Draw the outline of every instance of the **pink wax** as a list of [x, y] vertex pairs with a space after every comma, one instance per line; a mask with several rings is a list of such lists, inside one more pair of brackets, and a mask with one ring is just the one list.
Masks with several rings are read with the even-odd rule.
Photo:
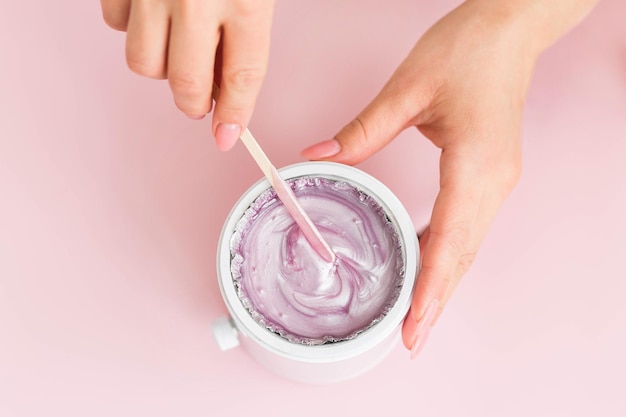
[[320, 344], [350, 339], [369, 328], [381, 319], [396, 301], [403, 282], [403, 257], [397, 231], [382, 208], [374, 199], [347, 183], [322, 178], [302, 177], [289, 182], [300, 203], [336, 254], [334, 265], [323, 261], [311, 247], [272, 189], [267, 190], [254, 201], [238, 222], [231, 240], [231, 274], [242, 303], [259, 324], [295, 343]]

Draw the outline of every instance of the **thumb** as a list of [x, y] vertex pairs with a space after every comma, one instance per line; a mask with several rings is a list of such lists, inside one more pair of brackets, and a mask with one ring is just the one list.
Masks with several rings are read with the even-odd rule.
[[418, 84], [412, 83], [413, 88], [406, 88], [407, 82], [401, 82], [403, 77], [399, 74], [395, 74], [371, 103], [354, 119], [350, 122], [332, 139], [320, 142], [303, 150], [300, 154], [305, 158], [311, 160], [324, 160], [350, 164], [356, 164], [370, 157], [389, 143], [402, 131], [413, 124], [426, 102]]

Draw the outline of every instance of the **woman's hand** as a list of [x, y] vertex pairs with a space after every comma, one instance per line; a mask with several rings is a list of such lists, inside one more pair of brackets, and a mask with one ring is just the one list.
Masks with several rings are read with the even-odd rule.
[[212, 108], [212, 84], [217, 80], [221, 90], [214, 110], [212, 128], [218, 148], [222, 150], [230, 149], [234, 145], [242, 130], [247, 127], [266, 71], [269, 51], [270, 31], [274, 0], [101, 0], [104, 19], [108, 25], [115, 29], [127, 32], [126, 51], [128, 66], [138, 74], [157, 79], [168, 79], [176, 105], [183, 112], [193, 119], [202, 119]]
[[355, 164], [374, 154], [409, 126], [415, 126], [441, 150], [440, 167], [440, 191], [435, 202], [430, 223], [420, 240], [421, 266], [410, 311], [403, 325], [403, 341], [414, 357], [422, 347], [430, 329], [451, 296], [460, 279], [470, 267], [487, 231], [503, 201], [517, 182], [521, 168], [520, 126], [524, 99], [536, 58], [559, 34], [558, 27], [568, 28], [567, 17], [574, 23], [578, 16], [590, 8], [581, 6], [585, 1], [560, 1], [570, 5], [570, 15], [564, 13], [562, 8], [530, 2], [469, 0], [439, 21], [422, 37], [373, 102], [331, 140], [325, 141], [304, 150], [301, 155], [309, 159], [319, 159]]

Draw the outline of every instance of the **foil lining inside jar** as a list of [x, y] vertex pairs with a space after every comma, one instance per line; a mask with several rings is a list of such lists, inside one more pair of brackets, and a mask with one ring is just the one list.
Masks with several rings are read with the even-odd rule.
[[231, 275], [239, 298], [253, 319], [262, 326], [294, 343], [313, 345], [339, 342], [352, 339], [373, 326], [383, 318], [397, 300], [404, 281], [404, 258], [398, 231], [388, 215], [376, 199], [347, 182], [312, 176], [305, 176], [288, 181], [299, 201], [337, 255], [337, 261], [332, 265], [325, 262], [314, 252], [272, 189], [268, 189], [256, 198], [237, 223], [230, 242], [231, 260]]

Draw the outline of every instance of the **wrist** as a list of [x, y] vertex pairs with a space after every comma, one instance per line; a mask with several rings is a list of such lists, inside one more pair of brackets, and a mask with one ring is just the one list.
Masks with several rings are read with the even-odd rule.
[[471, 7], [485, 19], [485, 23], [502, 29], [520, 42], [516, 45], [532, 57], [536, 58], [585, 17], [599, 0], [553, 0], [549, 1], [541, 0], [467, 0], [464, 5]]

